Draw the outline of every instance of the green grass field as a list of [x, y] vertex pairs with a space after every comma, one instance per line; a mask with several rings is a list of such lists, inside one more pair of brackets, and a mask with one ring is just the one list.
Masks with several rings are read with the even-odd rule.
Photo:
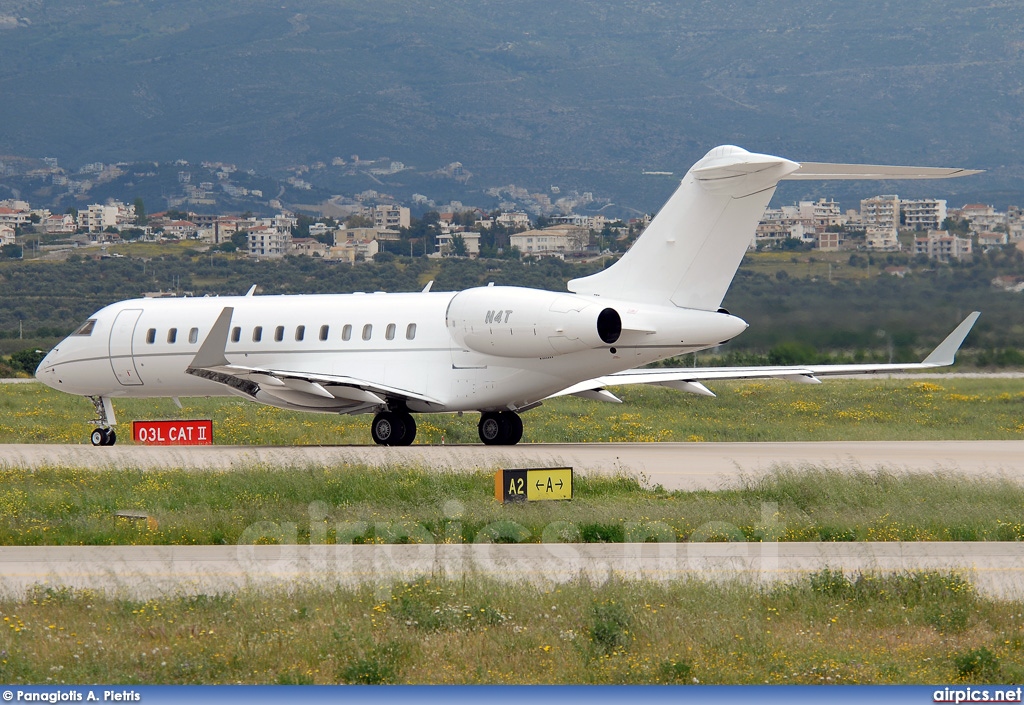
[[[494, 536], [518, 542], [757, 541], [833, 541], [1024, 540], [1024, 485], [1008, 480], [967, 480], [951, 475], [910, 476], [891, 473], [819, 469], [781, 470], [733, 490], [672, 492], [642, 486], [636, 478], [577, 475], [573, 501], [502, 505], [494, 499], [492, 473], [350, 467], [243, 468], [226, 471], [150, 470], [0, 469], [0, 545], [229, 544], [258, 542], [331, 543], [476, 542]], [[285, 539], [257, 537], [249, 529], [266, 524], [296, 527]], [[114, 514], [125, 509], [150, 516], [155, 523], [125, 519]]]
[[[453, 582], [431, 578], [355, 589], [310, 587], [134, 601], [97, 593], [38, 587], [25, 597], [0, 597], [0, 681], [11, 683], [737, 683], [1011, 683], [1024, 681], [1024, 602], [984, 599], [961, 577], [946, 574], [848, 575], [825, 571], [794, 585], [763, 588], [741, 583], [611, 581], [600, 585], [583, 582], [545, 588], [468, 578]], [[251, 468], [197, 473], [184, 470], [85, 470], [61, 467], [32, 470], [0, 468], [0, 545], [149, 544], [223, 544], [256, 539], [245, 531], [259, 522], [294, 523], [296, 542], [475, 541], [497, 524], [523, 541], [717, 540], [1024, 540], [1024, 486], [1007, 480], [965, 480], [952, 475], [917, 476], [823, 468], [787, 468], [728, 492], [667, 492], [633, 477], [579, 477], [573, 502], [499, 505], [489, 473], [440, 473], [408, 468], [323, 467]], [[655, 389], [625, 389], [623, 406], [559, 399], [525, 415], [527, 441], [631, 441], [1024, 438], [1024, 381], [951, 379], [947, 380], [835, 380], [816, 386], [768, 382], [717, 384], [718, 400]], [[166, 400], [117, 402], [119, 419], [213, 417], [219, 444], [368, 443], [367, 418], [293, 414], [234, 400], [189, 399], [181, 412]], [[85, 442], [92, 409], [86, 401], [31, 385], [0, 385], [0, 442]], [[476, 416], [421, 416], [419, 442], [476, 442]], [[116, 510], [146, 512], [156, 523], [121, 519]]]
[[580, 582], [545, 588], [468, 578], [455, 582], [433, 579], [350, 590], [297, 587], [285, 590], [130, 601], [87, 592], [40, 588], [22, 600], [0, 600], [0, 681], [7, 683], [280, 683], [563, 683], [596, 684], [663, 683], [826, 684], [877, 683], [1020, 683], [1024, 678], [1024, 603], [987, 600], [956, 575], [926, 573], [883, 577], [823, 571], [797, 584], [765, 589], [743, 584], [608, 582], [600, 585]]
[[[860, 440], [1024, 439], [1024, 379], [959, 378], [938, 380], [886, 379], [829, 380], [820, 385], [793, 384], [782, 381], [726, 382], [710, 385], [719, 397], [707, 398], [660, 388], [621, 387], [614, 390], [625, 402], [620, 405], [569, 398], [554, 399], [524, 415], [524, 442], [775, 441]], [[239, 399], [183, 399], [184, 409], [180, 410], [168, 399], [114, 401], [120, 430], [118, 443], [130, 443], [130, 422], [135, 419], [213, 418], [217, 444], [291, 445], [370, 444], [369, 417], [290, 413]], [[0, 443], [86, 443], [91, 430], [92, 406], [85, 398], [68, 396], [37, 384], [0, 385]], [[417, 443], [478, 443], [476, 414], [417, 415]]]

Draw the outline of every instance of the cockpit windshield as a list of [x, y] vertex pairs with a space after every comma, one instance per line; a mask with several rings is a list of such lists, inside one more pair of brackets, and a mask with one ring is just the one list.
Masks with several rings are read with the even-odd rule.
[[78, 329], [72, 334], [75, 336], [89, 336], [92, 334], [96, 324], [96, 319], [89, 319]]

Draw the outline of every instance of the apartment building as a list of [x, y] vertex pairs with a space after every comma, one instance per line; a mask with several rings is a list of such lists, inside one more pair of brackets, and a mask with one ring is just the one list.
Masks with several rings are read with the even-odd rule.
[[886, 227], [870, 226], [866, 228], [866, 236], [865, 245], [867, 249], [882, 251], [897, 251], [901, 250], [901, 245], [898, 239], [898, 230], [894, 227]]
[[411, 213], [409, 208], [395, 205], [378, 205], [373, 207], [370, 213], [374, 222], [374, 228], [378, 230], [395, 230], [403, 227], [407, 228], [410, 227]]
[[929, 230], [926, 235], [915, 237], [915, 255], [923, 254], [930, 258], [946, 263], [952, 259], [961, 260], [970, 258], [972, 254], [972, 238], [963, 238], [942, 230]]
[[1007, 213], [997, 212], [994, 206], [982, 204], [966, 204], [961, 210], [961, 217], [970, 221], [972, 232], [994, 231], [996, 227], [1007, 225]]
[[918, 199], [916, 200], [905, 200], [900, 203], [900, 210], [904, 226], [918, 230], [937, 230], [941, 228], [947, 216], [947, 205], [945, 199]]
[[582, 228], [566, 225], [564, 226], [554, 226], [539, 230], [530, 230], [515, 234], [510, 236], [510, 245], [517, 248], [523, 254], [564, 257], [565, 254], [582, 253], [589, 243], [589, 230]]
[[259, 225], [249, 229], [248, 256], [255, 257], [278, 258], [283, 257], [290, 252], [292, 237], [290, 228], [286, 229], [267, 225]]
[[860, 200], [860, 219], [865, 228], [891, 229], [896, 230], [900, 224], [900, 202], [899, 195], [882, 195]]

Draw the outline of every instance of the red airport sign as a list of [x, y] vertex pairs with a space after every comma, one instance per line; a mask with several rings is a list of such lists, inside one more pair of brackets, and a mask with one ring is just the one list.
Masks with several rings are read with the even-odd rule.
[[133, 440], [137, 443], [148, 445], [212, 445], [213, 429], [212, 420], [180, 420], [176, 421], [133, 421]]

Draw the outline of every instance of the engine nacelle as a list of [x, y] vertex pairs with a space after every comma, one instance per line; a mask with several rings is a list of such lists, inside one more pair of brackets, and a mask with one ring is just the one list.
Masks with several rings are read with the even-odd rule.
[[458, 293], [450, 302], [447, 313], [447, 325], [454, 339], [464, 348], [493, 355], [518, 358], [535, 357], [541, 358], [612, 345], [620, 338], [623, 323], [618, 312], [590, 297], [514, 287], [491, 286], [471, 289]]

